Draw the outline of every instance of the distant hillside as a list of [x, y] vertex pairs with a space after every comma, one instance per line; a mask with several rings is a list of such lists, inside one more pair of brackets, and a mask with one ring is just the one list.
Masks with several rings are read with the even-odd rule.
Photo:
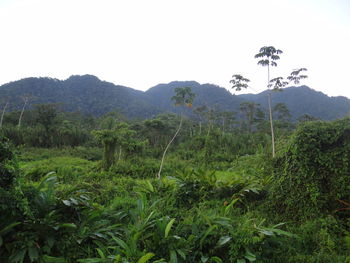
[[23, 103], [20, 97], [25, 94], [29, 94], [33, 97], [30, 104], [49, 103], [62, 103], [63, 109], [70, 111], [79, 111], [95, 115], [102, 115], [108, 112], [116, 110], [128, 117], [133, 118], [144, 118], [156, 115], [162, 111], [158, 107], [151, 104], [150, 100], [144, 92], [107, 82], [99, 80], [96, 76], [84, 75], [82, 76], [72, 76], [64, 81], [48, 78], [28, 78], [6, 84], [0, 87], [0, 97], [7, 97], [11, 100], [9, 106], [11, 110], [19, 110]]
[[[329, 97], [321, 92], [316, 91], [306, 86], [301, 86], [299, 87], [292, 87], [284, 89], [280, 92], [274, 92], [272, 95], [272, 104], [281, 103], [285, 103], [294, 118], [295, 119], [304, 114], [308, 114], [321, 119], [328, 120], [344, 117], [350, 113], [350, 99], [341, 96], [337, 97]], [[259, 94], [249, 94], [239, 95], [240, 98], [258, 103], [267, 109], [267, 90]]]
[[[171, 100], [175, 87], [191, 87], [196, 96], [194, 107], [205, 105], [209, 107], [229, 111], [239, 111], [239, 104], [245, 101], [253, 101], [260, 104], [267, 109], [267, 96], [266, 91], [258, 94], [233, 95], [225, 89], [212, 84], [200, 84], [194, 81], [175, 81], [168, 84], [160, 84], [144, 92], [100, 80], [96, 77], [91, 75], [72, 76], [66, 80], [60, 80], [49, 78], [28, 78], [16, 81], [0, 86], [0, 109], [2, 109], [5, 101], [9, 101], [9, 110], [19, 110], [23, 104], [21, 96], [28, 94], [32, 96], [30, 105], [45, 103], [61, 103], [64, 110], [71, 111], [79, 111], [99, 116], [111, 111], [117, 111], [129, 118], [150, 118], [164, 112], [174, 112], [179, 113], [179, 107], [175, 107]], [[289, 88], [273, 94], [273, 104], [285, 102], [295, 120], [305, 113], [323, 119], [333, 119], [343, 117], [350, 113], [350, 100], [344, 97], [329, 97], [322, 93], [311, 89], [305, 86]], [[190, 114], [189, 110], [185, 113]]]
[[191, 87], [193, 93], [197, 94], [194, 101], [194, 107], [202, 106], [205, 105], [209, 107], [215, 107], [227, 111], [239, 111], [239, 104], [245, 100], [237, 96], [233, 95], [225, 89], [215, 85], [211, 84], [200, 84], [194, 81], [175, 81], [168, 84], [160, 84], [156, 86], [151, 88], [145, 92], [149, 97], [153, 103], [157, 105], [164, 110], [168, 112], [178, 112], [180, 111], [179, 107], [175, 107], [172, 101], [171, 102], [171, 97], [174, 96], [174, 89], [178, 87]]

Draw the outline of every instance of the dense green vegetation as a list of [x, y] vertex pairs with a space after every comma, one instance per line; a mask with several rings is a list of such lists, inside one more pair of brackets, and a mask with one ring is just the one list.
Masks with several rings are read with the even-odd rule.
[[[0, 134], [0, 262], [18, 263], [27, 262], [51, 263], [76, 262], [87, 263], [102, 262], [163, 263], [187, 262], [218, 263], [223, 262], [246, 263], [252, 262], [277, 263], [350, 263], [350, 155], [350, 118], [330, 122], [304, 120], [292, 124], [288, 108], [283, 103], [275, 108], [276, 158], [271, 157], [271, 139], [268, 120], [257, 103], [242, 103], [238, 113], [203, 107], [194, 107], [192, 118], [165, 113], [143, 121], [128, 120], [120, 114], [114, 112], [98, 117], [62, 111], [58, 104], [41, 104], [24, 111], [21, 126], [17, 123], [21, 112], [6, 112]], [[164, 155], [164, 164], [161, 178], [156, 177]], [[164, 149], [174, 137], [166, 155]]]

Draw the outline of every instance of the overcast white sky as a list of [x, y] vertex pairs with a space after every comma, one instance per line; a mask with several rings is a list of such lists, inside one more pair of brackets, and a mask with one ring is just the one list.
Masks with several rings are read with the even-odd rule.
[[349, 77], [350, 73], [350, 0], [344, 0], [94, 0], [0, 0], [0, 84], [28, 77], [48, 77], [64, 79], [77, 74], [93, 74], [103, 80], [145, 91], [156, 84], [179, 80], [193, 80], [203, 83], [212, 83], [230, 89], [229, 80], [233, 74], [242, 74], [252, 81], [251, 85], [257, 92], [266, 88], [266, 69], [257, 65], [254, 56], [262, 46], [271, 45], [283, 51], [277, 67], [272, 70], [272, 77], [288, 75], [292, 69], [303, 67], [308, 69], [309, 79], [303, 83], [312, 88], [332, 96], [340, 95], [350, 97]]

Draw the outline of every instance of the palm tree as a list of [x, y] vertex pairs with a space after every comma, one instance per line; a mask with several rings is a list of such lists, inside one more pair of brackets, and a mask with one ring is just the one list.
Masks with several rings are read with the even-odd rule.
[[255, 55], [255, 58], [260, 58], [262, 59], [258, 61], [258, 65], [265, 66], [267, 66], [268, 72], [268, 77], [267, 86], [269, 90], [268, 95], [269, 116], [271, 133], [272, 145], [272, 156], [275, 157], [275, 142], [273, 124], [273, 120], [271, 104], [271, 93], [272, 95], [270, 88], [270, 67], [277, 66], [276, 60], [277, 60], [281, 59], [279, 55], [283, 53], [281, 50], [277, 49], [272, 46], [265, 46], [261, 48], [260, 49], [259, 53]]
[[[175, 104], [175, 106], [186, 106], [190, 108], [192, 107], [193, 101], [195, 96], [194, 92], [193, 94], [190, 87], [178, 88], [180, 87], [176, 88], [175, 89], [175, 96], [174, 96], [170, 99], [173, 100]], [[157, 178], [160, 179], [164, 160], [166, 153], [172, 142], [173, 142], [180, 131], [182, 126], [183, 119], [183, 115], [181, 112], [180, 117], [180, 122], [178, 128], [175, 133], [174, 135], [166, 147], [163, 153], [159, 170], [157, 174]]]
[[[110, 129], [95, 130], [91, 132], [99, 142], [100, 141], [103, 145], [104, 149], [102, 161], [102, 170], [108, 171], [112, 165], [116, 163], [115, 156], [116, 149], [118, 145], [121, 147], [129, 143], [131, 139], [134, 134], [134, 131], [130, 130], [128, 124], [124, 122], [119, 123], [114, 125], [114, 127]], [[119, 153], [119, 159], [121, 154]]]

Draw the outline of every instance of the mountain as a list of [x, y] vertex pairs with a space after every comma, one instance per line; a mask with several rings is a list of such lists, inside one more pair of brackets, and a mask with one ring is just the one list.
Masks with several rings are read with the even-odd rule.
[[[272, 93], [272, 105], [279, 103], [285, 103], [291, 114], [294, 120], [305, 113], [321, 119], [328, 120], [344, 117], [350, 113], [350, 101], [348, 98], [340, 96], [336, 97], [330, 97], [320, 92], [314, 90], [306, 86], [302, 86], [298, 87], [292, 87], [283, 89], [283, 91]], [[265, 108], [268, 108], [267, 99], [268, 90], [263, 92], [258, 94], [248, 94], [238, 95], [242, 99], [258, 103]]]
[[114, 110], [118, 111], [130, 118], [144, 118], [157, 115], [162, 111], [159, 107], [152, 105], [150, 98], [144, 92], [100, 80], [96, 77], [91, 75], [85, 75], [81, 76], [72, 76], [64, 81], [48, 78], [28, 78], [6, 84], [0, 87], [0, 98], [9, 98], [9, 104], [10, 110], [18, 110], [22, 107], [23, 103], [21, 96], [31, 94], [30, 104], [51, 103], [62, 103], [63, 110], [72, 111], [78, 111], [99, 116]]
[[[165, 84], [160, 84], [151, 88], [145, 92], [103, 81], [92, 75], [76, 75], [64, 80], [48, 78], [28, 78], [8, 83], [0, 86], [0, 109], [2, 109], [5, 101], [9, 102], [9, 110], [20, 110], [24, 103], [21, 97], [30, 95], [30, 105], [45, 103], [61, 103], [63, 109], [69, 111], [78, 111], [99, 116], [112, 111], [117, 111], [129, 118], [150, 118], [164, 112], [180, 112], [180, 108], [174, 106], [171, 100], [175, 88], [189, 86], [196, 95], [194, 107], [205, 105], [209, 107], [227, 111], [239, 111], [239, 104], [245, 101], [251, 101], [261, 104], [266, 110], [267, 106], [267, 91], [257, 94], [233, 95], [225, 89], [213, 84], [200, 84], [194, 81], [176, 81]], [[333, 119], [343, 117], [350, 112], [350, 100], [344, 97], [331, 97], [304, 86], [287, 88], [282, 92], [273, 93], [272, 98], [273, 104], [285, 102], [292, 115], [294, 120], [305, 113], [322, 119]], [[185, 113], [190, 115], [190, 109]]]
[[191, 87], [192, 92], [196, 94], [194, 101], [194, 107], [202, 106], [205, 105], [212, 108], [218, 108], [222, 110], [229, 111], [239, 111], [239, 104], [245, 100], [237, 96], [233, 95], [225, 89], [213, 84], [200, 84], [194, 81], [175, 81], [168, 84], [160, 84], [156, 86], [151, 88], [145, 92], [151, 100], [153, 104], [157, 105], [164, 110], [168, 112], [180, 112], [180, 108], [175, 106], [173, 102], [171, 101], [171, 97], [174, 96], [174, 92], [175, 88], [180, 87]]

